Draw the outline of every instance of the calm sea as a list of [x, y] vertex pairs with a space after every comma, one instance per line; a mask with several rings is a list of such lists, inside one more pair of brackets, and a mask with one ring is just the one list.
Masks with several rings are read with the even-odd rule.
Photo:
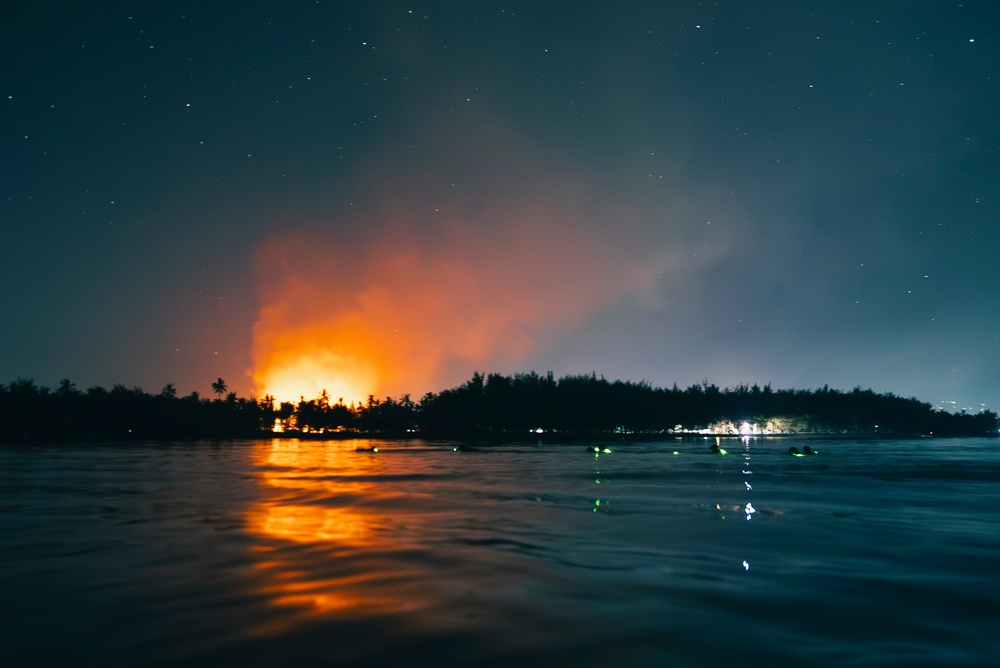
[[[256, 441], [231, 443], [8, 446], [0, 448], [0, 659], [3, 666], [156, 665], [306, 666], [401, 665], [594, 666], [993, 666], [1000, 657], [1000, 440], [721, 440], [725, 455], [710, 452], [715, 439], [581, 445], [513, 444], [462, 448], [456, 443]], [[792, 458], [786, 450], [809, 443], [820, 454]]]

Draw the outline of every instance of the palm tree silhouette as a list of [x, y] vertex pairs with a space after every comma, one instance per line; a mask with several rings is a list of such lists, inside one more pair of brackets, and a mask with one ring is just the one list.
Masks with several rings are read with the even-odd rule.
[[216, 381], [212, 383], [212, 388], [213, 392], [217, 394], [220, 399], [223, 394], [225, 394], [228, 389], [228, 387], [223, 379], [220, 376]]

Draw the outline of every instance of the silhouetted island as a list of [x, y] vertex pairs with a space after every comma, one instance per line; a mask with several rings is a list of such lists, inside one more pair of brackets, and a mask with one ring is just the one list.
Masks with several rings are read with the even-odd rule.
[[928, 403], [858, 388], [846, 392], [825, 387], [814, 390], [773, 390], [770, 386], [744, 385], [723, 389], [707, 382], [685, 388], [655, 388], [644, 382], [610, 381], [595, 374], [555, 377], [531, 372], [511, 376], [475, 373], [465, 384], [437, 393], [428, 393], [416, 403], [407, 395], [345, 405], [342, 399], [333, 404], [325, 391], [313, 399], [279, 403], [267, 395], [261, 399], [236, 397], [221, 378], [212, 384], [216, 399], [203, 398], [196, 392], [180, 397], [171, 383], [157, 395], [116, 384], [110, 391], [96, 386], [82, 392], [66, 379], [54, 391], [22, 378], [0, 388], [0, 441], [54, 440], [218, 439], [284, 436], [330, 438], [361, 436], [410, 437], [542, 438], [565, 439], [616, 436], [624, 438], [655, 437], [666, 434], [769, 435], [794, 434], [896, 437], [919, 436], [998, 436], [998, 415], [991, 411], [950, 413], [932, 408]]

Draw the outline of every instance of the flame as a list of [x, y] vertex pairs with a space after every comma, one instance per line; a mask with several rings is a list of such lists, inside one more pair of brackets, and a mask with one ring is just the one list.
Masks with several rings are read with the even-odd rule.
[[330, 325], [284, 330], [276, 327], [271, 335], [263, 338], [266, 346], [254, 374], [254, 380], [261, 394], [273, 396], [278, 402], [296, 402], [302, 397], [315, 398], [325, 390], [334, 401], [342, 398], [345, 402], [360, 401], [377, 390], [379, 383], [379, 373], [371, 352], [365, 352], [365, 338], [353, 335], [350, 329], [336, 323]]

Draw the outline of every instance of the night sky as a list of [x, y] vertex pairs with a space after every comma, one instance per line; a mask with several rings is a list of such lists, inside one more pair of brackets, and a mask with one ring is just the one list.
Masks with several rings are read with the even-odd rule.
[[771, 383], [774, 388], [872, 388], [954, 409], [1000, 409], [1000, 167], [1000, 5], [992, 1], [806, 2], [321, 2], [20, 3], [0, 20], [0, 315], [0, 383], [26, 377], [53, 388], [65, 377], [82, 389], [118, 383], [156, 393], [167, 383], [208, 396], [218, 376], [240, 395], [390, 394], [436, 392], [467, 380], [474, 371], [588, 373], [665, 385]]

